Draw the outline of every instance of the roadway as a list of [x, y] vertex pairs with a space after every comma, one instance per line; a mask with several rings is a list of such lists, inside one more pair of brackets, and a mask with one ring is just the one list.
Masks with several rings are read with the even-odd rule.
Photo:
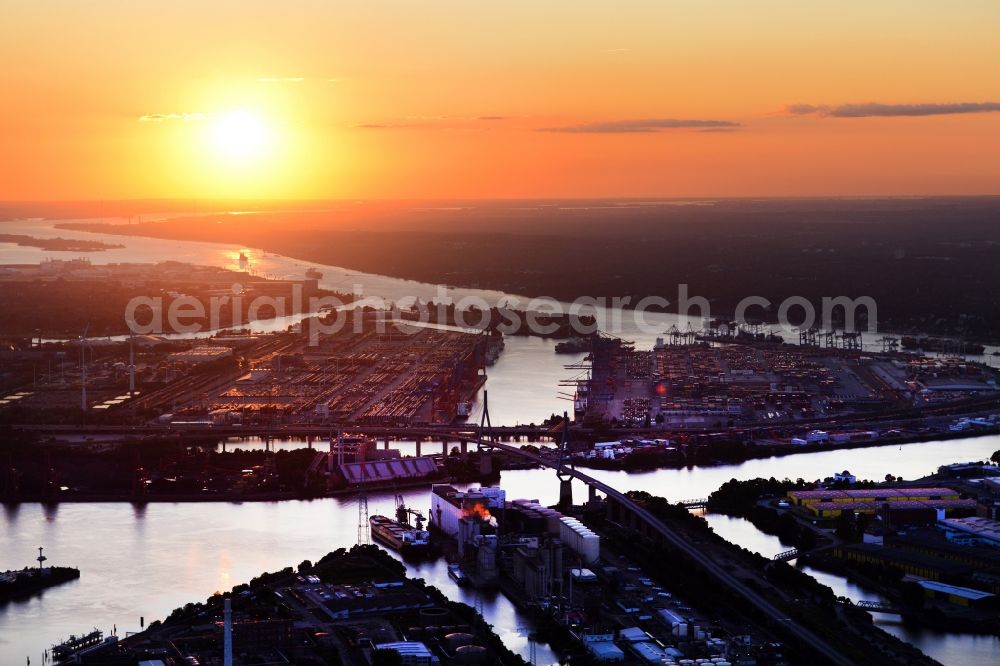
[[707, 558], [706, 554], [620, 491], [590, 476], [571, 468], [562, 467], [558, 464], [510, 445], [494, 442], [483, 442], [477, 439], [471, 441], [529, 459], [539, 465], [553, 469], [569, 475], [598, 490], [643, 521], [668, 543], [701, 565], [707, 573], [723, 583], [742, 597], [759, 611], [768, 617], [779, 627], [799, 640], [803, 646], [820, 654], [830, 663], [846, 666], [850, 666], [854, 663], [844, 656], [833, 646], [805, 627], [798, 624], [783, 611], [715, 562]]

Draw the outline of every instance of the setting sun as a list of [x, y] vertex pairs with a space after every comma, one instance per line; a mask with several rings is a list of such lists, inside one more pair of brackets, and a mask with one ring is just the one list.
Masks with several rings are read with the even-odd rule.
[[263, 157], [271, 149], [274, 137], [272, 129], [260, 115], [245, 109], [239, 109], [218, 114], [210, 119], [208, 129], [209, 141], [212, 152], [218, 157], [228, 160], [245, 160]]

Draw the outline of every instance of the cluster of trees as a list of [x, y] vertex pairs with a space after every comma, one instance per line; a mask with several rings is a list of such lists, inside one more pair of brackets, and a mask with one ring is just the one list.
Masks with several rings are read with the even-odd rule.
[[759, 504], [761, 499], [779, 497], [794, 489], [803, 489], [811, 486], [802, 479], [792, 481], [788, 479], [778, 480], [772, 477], [768, 479], [758, 478], [742, 481], [733, 479], [723, 485], [709, 496], [707, 507], [710, 511], [743, 518], [750, 522], [761, 531], [778, 537], [783, 544], [792, 545], [802, 551], [810, 550], [816, 547], [818, 538], [815, 532], [795, 519], [792, 515]]

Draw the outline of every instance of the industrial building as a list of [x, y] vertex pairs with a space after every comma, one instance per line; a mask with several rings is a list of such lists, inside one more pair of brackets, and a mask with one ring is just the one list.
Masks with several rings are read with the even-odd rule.
[[845, 512], [869, 514], [887, 514], [890, 521], [896, 523], [919, 523], [930, 524], [952, 512], [975, 512], [977, 505], [976, 501], [970, 499], [907, 500], [901, 499], [893, 502], [848, 501], [813, 502], [805, 506], [818, 518], [835, 518]]
[[532, 601], [546, 599], [561, 593], [563, 580], [563, 544], [557, 538], [543, 537], [522, 537], [513, 549], [509, 571], [509, 576], [520, 588], [528, 599]]
[[399, 654], [401, 666], [429, 666], [433, 664], [439, 663], [439, 660], [424, 643], [411, 641], [398, 641], [400, 642], [380, 643], [375, 645], [376, 650], [389, 650]]
[[980, 517], [967, 517], [941, 520], [937, 524], [938, 529], [942, 531], [948, 540], [961, 545], [986, 546], [994, 548], [1000, 548], [1000, 522]]
[[974, 500], [960, 498], [959, 492], [949, 488], [902, 488], [877, 487], [864, 489], [837, 490], [833, 489], [815, 490], [792, 490], [786, 494], [793, 505], [805, 508], [819, 518], [834, 518], [845, 512], [874, 514], [889, 511], [901, 516], [906, 512], [929, 514], [929, 523], [944, 518], [947, 512], [975, 512], [976, 504]]
[[[669, 345], [661, 338], [652, 350], [637, 350], [631, 342], [604, 336], [591, 336], [591, 371], [589, 379], [580, 381], [575, 398], [577, 417], [590, 423], [615, 422], [638, 426], [655, 422], [674, 427], [708, 427], [747, 423], [788, 422], [932, 403], [938, 404], [998, 390], [995, 372], [981, 364], [945, 359], [901, 359], [891, 353], [863, 353], [859, 346], [818, 346], [815, 342], [791, 346], [764, 339], [753, 342], [737, 337], [715, 335], [700, 336], [694, 331], [683, 332], [672, 330]], [[832, 432], [816, 440], [811, 436], [794, 438], [792, 444], [835, 441]], [[852, 434], [838, 433], [850, 439]]]
[[610, 633], [606, 634], [587, 634], [580, 636], [581, 641], [597, 662], [602, 663], [620, 663], [625, 661], [625, 657], [624, 653], [614, 642], [614, 635]]
[[464, 557], [471, 546], [476, 555], [477, 572], [468, 572], [471, 578], [477, 578], [483, 584], [496, 582], [496, 553], [498, 542], [495, 533], [499, 523], [494, 513], [501, 514], [505, 505], [505, 491], [498, 487], [471, 488], [466, 491], [459, 491], [449, 485], [435, 484], [431, 489], [430, 527], [457, 541], [459, 557]]
[[994, 603], [997, 597], [991, 593], [975, 589], [931, 581], [921, 580], [916, 583], [924, 589], [926, 595], [930, 598], [944, 599], [950, 603], [961, 606], [985, 606]]
[[956, 500], [960, 498], [960, 494], [955, 490], [948, 488], [909, 488], [875, 487], [874, 488], [841, 490], [830, 489], [818, 490], [791, 490], [787, 494], [792, 503], [799, 506], [807, 506], [814, 503], [823, 502], [886, 502], [906, 500], [917, 501], [948, 500]]
[[233, 356], [233, 350], [227, 347], [207, 345], [199, 345], [186, 350], [172, 353], [167, 356], [168, 360], [176, 363], [197, 364], [215, 361]]
[[832, 556], [856, 563], [886, 566], [918, 579], [938, 581], [944, 579], [956, 579], [970, 572], [970, 566], [917, 552], [863, 543], [837, 546], [832, 549]]
[[535, 500], [518, 499], [511, 502], [509, 511], [515, 516], [521, 515], [520, 520], [527, 525], [537, 525], [539, 530], [530, 532], [535, 534], [544, 532], [558, 537], [563, 544], [567, 548], [584, 564], [593, 564], [600, 556], [600, 537], [575, 518], [564, 516], [555, 510], [541, 505]]

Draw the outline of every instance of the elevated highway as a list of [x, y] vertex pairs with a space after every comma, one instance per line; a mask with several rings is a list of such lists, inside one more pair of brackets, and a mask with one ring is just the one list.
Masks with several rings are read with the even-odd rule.
[[714, 561], [695, 545], [626, 495], [607, 484], [577, 470], [523, 450], [515, 446], [481, 439], [474, 435], [467, 440], [485, 448], [492, 448], [525, 458], [543, 467], [550, 468], [582, 482], [593, 491], [602, 492], [619, 515], [628, 515], [641, 533], [657, 537], [671, 547], [682, 552], [704, 569], [704, 573], [720, 582], [740, 596], [749, 604], [769, 619], [774, 628], [798, 640], [804, 650], [812, 650], [830, 664], [849, 666], [854, 663], [842, 654], [832, 645], [807, 628], [799, 624], [773, 603]]

